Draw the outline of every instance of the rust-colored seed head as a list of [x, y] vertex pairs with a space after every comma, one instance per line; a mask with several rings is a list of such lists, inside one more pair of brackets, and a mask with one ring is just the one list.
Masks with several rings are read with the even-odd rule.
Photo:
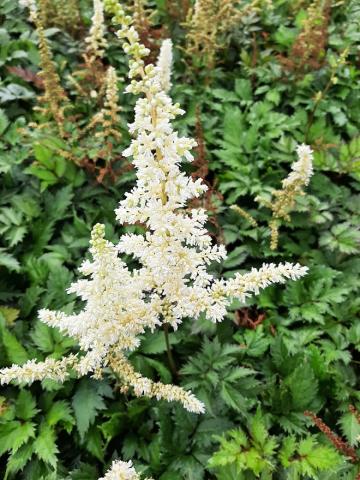
[[355, 463], [359, 461], [356, 451], [351, 446], [328, 427], [320, 417], [316, 416], [316, 414], [310, 411], [305, 411], [304, 415], [312, 419], [313, 423], [317, 426], [320, 431], [324, 433], [337, 450], [347, 457], [351, 458], [351, 462]]

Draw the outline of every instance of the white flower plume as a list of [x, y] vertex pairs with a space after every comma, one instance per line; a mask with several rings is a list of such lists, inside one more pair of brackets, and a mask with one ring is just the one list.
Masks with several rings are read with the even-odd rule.
[[[146, 229], [146, 234], [123, 234], [117, 246], [104, 239], [104, 225], [96, 225], [92, 230], [91, 251], [93, 262], [85, 261], [79, 271], [88, 278], [79, 280], [71, 285], [69, 292], [76, 293], [85, 303], [85, 307], [80, 313], [71, 315], [47, 310], [40, 311], [40, 320], [75, 338], [84, 354], [71, 363], [71, 368], [81, 375], [89, 373], [100, 376], [102, 368], [109, 365], [118, 375], [126, 388], [131, 387], [135, 395], [181, 402], [187, 410], [198, 413], [204, 412], [204, 406], [192, 393], [177, 386], [165, 385], [140, 376], [126, 358], [126, 354], [139, 346], [139, 335], [167, 324], [176, 329], [185, 317], [196, 319], [202, 313], [215, 322], [223, 320], [232, 297], [242, 300], [273, 283], [283, 283], [291, 279], [299, 279], [308, 269], [297, 264], [264, 265], [260, 268], [228, 280], [218, 279], [208, 272], [210, 262], [219, 262], [226, 258], [224, 245], [214, 245], [205, 227], [207, 217], [204, 210], [186, 209], [187, 201], [202, 194], [207, 188], [200, 179], [195, 181], [180, 170], [181, 162], [192, 162], [191, 148], [195, 146], [194, 140], [181, 136], [173, 129], [172, 120], [183, 113], [178, 104], [173, 104], [165, 89], [164, 70], [169, 74], [169, 42], [164, 45], [157, 65], [145, 65], [143, 57], [150, 52], [139, 41], [139, 36], [131, 24], [131, 17], [126, 15], [116, 0], [104, 0], [105, 9], [114, 16], [113, 21], [122, 25], [117, 34], [122, 41], [124, 50], [130, 55], [129, 74], [131, 82], [126, 91], [141, 95], [136, 103], [134, 122], [128, 126], [134, 140], [122, 154], [132, 157], [137, 177], [136, 185], [121, 202], [116, 212], [120, 224], [142, 223]], [[0, 381], [5, 384], [17, 374], [23, 381], [37, 379], [42, 375], [20, 375], [18, 365], [0, 372]], [[131, 255], [138, 260], [140, 267], [131, 271], [120, 258], [119, 253]], [[63, 370], [58, 379], [63, 380]], [[54, 367], [50, 372], [55, 375]]]
[[[99, 478], [99, 480], [140, 480], [140, 476], [137, 473], [132, 465], [132, 461], [125, 462], [118, 460], [112, 462], [112, 464], [110, 468], [107, 472], [104, 477]], [[146, 480], [151, 480], [150, 478]]]
[[313, 152], [309, 145], [302, 144], [298, 145], [296, 149], [298, 157], [298, 161], [293, 164], [291, 171], [287, 178], [284, 179], [282, 183], [284, 189], [285, 188], [297, 184], [301, 186], [307, 186], [313, 173]]
[[159, 78], [164, 92], [168, 92], [171, 87], [171, 72], [173, 59], [172, 46], [172, 41], [169, 39], [165, 39], [162, 43], [157, 63], [157, 67], [159, 68]]
[[92, 18], [92, 24], [89, 31], [89, 35], [84, 39], [87, 44], [87, 50], [95, 57], [103, 58], [102, 57], [108, 44], [105, 35], [104, 12], [104, 6], [102, 0], [93, 0], [93, 4], [94, 12]]

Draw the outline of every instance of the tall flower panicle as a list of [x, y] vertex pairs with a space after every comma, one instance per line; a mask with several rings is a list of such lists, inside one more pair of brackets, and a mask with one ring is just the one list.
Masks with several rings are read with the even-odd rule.
[[290, 174], [282, 181], [283, 188], [292, 188], [298, 190], [302, 189], [302, 187], [307, 186], [313, 173], [313, 151], [308, 145], [302, 144], [297, 146], [298, 161], [293, 164]]
[[38, 362], [35, 360], [30, 360], [21, 366], [15, 365], [0, 370], [0, 384], [7, 384], [12, 381], [16, 381], [20, 383], [31, 383], [38, 380], [42, 380], [45, 378], [57, 381], [64, 382], [69, 376], [69, 370], [77, 364], [77, 359], [76, 355], [70, 355], [58, 361], [50, 357], [49, 357], [43, 362]]
[[118, 79], [116, 71], [114, 67], [109, 67], [106, 73], [105, 82], [105, 99], [103, 108], [97, 113], [87, 127], [88, 130], [94, 125], [101, 124], [102, 130], [96, 133], [95, 136], [101, 138], [106, 142], [108, 141], [109, 137], [114, 137], [117, 141], [121, 140], [121, 133], [118, 128], [120, 121], [119, 113], [121, 109], [118, 102]]
[[269, 223], [271, 234], [271, 243], [270, 245], [272, 250], [276, 249], [278, 244], [278, 231], [281, 219], [290, 221], [289, 211], [295, 206], [297, 196], [305, 194], [303, 190], [308, 184], [313, 173], [313, 151], [308, 145], [302, 144], [297, 146], [298, 161], [293, 164], [290, 173], [282, 182], [282, 189], [273, 191], [274, 198], [270, 201], [258, 196], [257, 201], [272, 210], [272, 218]]
[[39, 99], [43, 106], [42, 107], [36, 106], [33, 110], [38, 110], [54, 119], [57, 125], [59, 133], [63, 138], [65, 135], [64, 127], [65, 119], [65, 109], [68, 105], [68, 98], [65, 91], [61, 85], [61, 83], [49, 44], [45, 34], [45, 30], [41, 16], [37, 9], [30, 9], [30, 19], [34, 22], [38, 36], [39, 42], [40, 64], [41, 70], [40, 75], [43, 81], [44, 87], [44, 94]]
[[94, 12], [92, 18], [92, 24], [90, 29], [89, 34], [85, 40], [87, 44], [87, 50], [90, 55], [94, 58], [102, 58], [105, 50], [108, 44], [105, 35], [104, 12], [103, 4], [102, 0], [93, 0]]
[[[138, 347], [141, 333], [169, 324], [176, 329], [185, 317], [198, 318], [201, 313], [214, 321], [222, 321], [232, 297], [242, 300], [273, 283], [281, 283], [304, 276], [307, 269], [297, 264], [266, 265], [228, 280], [214, 278], [208, 271], [208, 264], [226, 259], [226, 252], [223, 245], [214, 245], [205, 227], [207, 217], [203, 209], [185, 209], [187, 201], [202, 194], [207, 188], [199, 178], [195, 180], [181, 171], [180, 164], [194, 160], [190, 150], [197, 144], [193, 140], [179, 135], [173, 128], [172, 119], [184, 113], [178, 104], [173, 104], [167, 93], [171, 60], [170, 41], [164, 44], [158, 63], [145, 66], [144, 57], [150, 52], [140, 43], [138, 34], [132, 25], [132, 20], [116, 0], [104, 0], [105, 9], [121, 27], [116, 33], [121, 40], [125, 52], [129, 54], [129, 76], [131, 81], [127, 91], [141, 96], [136, 102], [134, 122], [128, 125], [133, 139], [122, 155], [132, 157], [137, 177], [136, 186], [124, 197], [116, 211], [117, 218], [121, 224], [134, 224], [139, 222], [146, 227], [146, 234], [125, 234], [116, 246], [104, 238], [104, 226], [99, 224], [93, 228], [90, 251], [94, 260], [82, 263], [80, 270], [86, 278], [73, 283], [68, 291], [77, 294], [85, 303], [85, 308], [77, 314], [68, 314], [46, 310], [40, 310], [40, 320], [77, 340], [82, 351], [70, 365], [80, 375], [90, 374], [101, 376], [103, 367], [109, 366], [122, 382], [124, 391], [131, 388], [135, 395], [180, 402], [188, 411], [199, 413], [204, 412], [204, 406], [192, 393], [177, 386], [163, 384], [143, 377], [135, 371], [126, 354]], [[19, 366], [14, 366], [0, 373], [0, 382], [5, 383], [19, 373]], [[139, 267], [132, 270], [120, 259], [119, 252], [130, 255], [138, 261]], [[21, 380], [33, 380], [31, 372], [21, 376]], [[60, 381], [65, 376], [61, 370]]]
[[28, 8], [30, 12], [30, 16], [35, 12], [39, 15], [40, 21], [44, 28], [54, 27], [58, 27], [73, 33], [77, 32], [81, 24], [81, 18], [78, 0], [18, 0], [20, 6]]
[[226, 38], [231, 31], [238, 25], [244, 17], [258, 12], [265, 8], [272, 8], [272, 0], [252, 0], [246, 3], [241, 0], [195, 0], [193, 8], [190, 8], [184, 25], [187, 31], [186, 38], [186, 46], [185, 50], [188, 56], [191, 56], [193, 60], [210, 68], [214, 67], [217, 53], [226, 46], [227, 42]]
[[[65, 108], [68, 107], [68, 98], [64, 90], [61, 85], [60, 78], [58, 74], [49, 43], [45, 33], [45, 23], [41, 8], [41, 1], [38, 5], [36, 0], [19, 0], [20, 5], [29, 9], [30, 19], [35, 25], [39, 44], [40, 64], [41, 70], [39, 74], [42, 78], [44, 89], [44, 93], [39, 97], [39, 101], [43, 106], [35, 106], [33, 110], [38, 110], [53, 119], [57, 125], [58, 130], [61, 136], [65, 136], [64, 124], [65, 120]], [[42, 128], [46, 123], [42, 124], [37, 127]]]

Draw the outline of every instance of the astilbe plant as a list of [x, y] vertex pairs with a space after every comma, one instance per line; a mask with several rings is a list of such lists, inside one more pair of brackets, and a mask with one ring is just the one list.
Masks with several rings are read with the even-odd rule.
[[190, 8], [191, 2], [191, 0], [165, 0], [166, 11], [170, 18], [177, 22], [180, 20], [181, 21], [185, 21]]
[[52, 27], [57, 27], [69, 32], [75, 34], [81, 29], [81, 19], [78, 0], [38, 0], [38, 4], [40, 8], [41, 19], [45, 28]]
[[328, 37], [328, 26], [330, 18], [331, 4], [330, 0], [316, 0], [311, 3], [307, 9], [307, 16], [303, 23], [301, 31], [293, 43], [289, 57], [279, 56], [280, 61], [288, 71], [293, 71], [298, 74], [303, 74], [309, 71], [320, 69], [324, 64], [326, 56], [326, 49]]
[[[36, 106], [35, 109], [41, 112], [46, 119], [52, 118], [56, 125], [58, 132], [61, 137], [65, 136], [64, 126], [65, 118], [65, 109], [69, 104], [67, 95], [61, 85], [59, 76], [56, 69], [51, 50], [47, 41], [45, 34], [44, 20], [42, 15], [35, 0], [24, 0], [19, 3], [29, 8], [30, 14], [30, 20], [35, 24], [39, 42], [40, 64], [41, 70], [40, 75], [43, 81], [44, 94], [39, 97], [39, 103], [43, 106]], [[45, 120], [40, 128], [45, 128], [48, 124]]]
[[155, 61], [159, 52], [161, 40], [165, 38], [166, 34], [166, 28], [163, 26], [159, 27], [155, 27], [153, 18], [156, 10], [149, 9], [148, 0], [133, 0], [133, 4], [131, 8], [134, 27], [138, 33], [141, 42], [150, 52], [145, 59], [146, 63], [151, 63]]
[[271, 0], [253, 0], [249, 3], [245, 4], [240, 0], [196, 0], [193, 8], [190, 8], [184, 25], [187, 30], [185, 51], [187, 55], [191, 60], [194, 65], [205, 66], [210, 69], [215, 66], [217, 53], [226, 46], [226, 39], [229, 33], [240, 23], [242, 18], [252, 13], [257, 12], [265, 5], [271, 6]]
[[308, 185], [313, 172], [313, 153], [310, 147], [304, 144], [297, 147], [298, 161], [293, 164], [291, 172], [282, 182], [282, 189], [273, 191], [273, 197], [270, 201], [260, 196], [255, 199], [260, 203], [264, 205], [272, 211], [272, 218], [269, 223], [271, 234], [271, 241], [270, 246], [273, 251], [278, 247], [278, 239], [279, 235], [278, 231], [281, 220], [290, 221], [290, 212], [296, 204], [296, 198], [300, 195], [304, 195], [304, 188]]
[[[110, 367], [121, 382], [125, 391], [131, 388], [135, 395], [180, 402], [189, 412], [204, 413], [204, 405], [191, 392], [174, 385], [152, 381], [136, 372], [126, 356], [140, 345], [140, 334], [169, 325], [176, 329], [185, 317], [196, 319], [203, 313], [214, 322], [223, 321], [232, 298], [244, 300], [272, 283], [284, 283], [291, 279], [295, 280], [305, 275], [307, 268], [296, 264], [266, 264], [245, 274], [237, 273], [232, 279], [218, 279], [208, 272], [208, 264], [226, 259], [225, 246], [214, 245], [205, 227], [207, 217], [203, 209], [185, 209], [187, 201], [204, 193], [207, 187], [200, 179], [194, 180], [180, 170], [181, 161], [191, 162], [194, 158], [189, 150], [195, 146], [194, 140], [181, 136], [172, 128], [172, 119], [184, 113], [177, 104], [173, 104], [169, 96], [171, 63], [171, 40], [164, 41], [157, 65], [145, 65], [144, 58], [150, 51], [139, 42], [139, 36], [132, 25], [132, 19], [115, 0], [104, 0], [105, 9], [113, 18], [113, 23], [121, 26], [116, 35], [121, 39], [124, 51], [130, 56], [129, 69], [130, 84], [126, 91], [140, 96], [136, 103], [134, 122], [128, 125], [134, 139], [122, 155], [132, 157], [137, 177], [136, 185], [121, 202], [115, 213], [120, 224], [141, 224], [147, 229], [145, 234], [124, 234], [116, 246], [104, 238], [104, 225], [98, 224], [92, 228], [90, 251], [93, 259], [83, 262], [79, 272], [89, 278], [77, 280], [67, 291], [76, 294], [86, 303], [80, 313], [68, 315], [60, 311], [40, 310], [39, 317], [41, 321], [76, 339], [82, 352], [56, 360], [50, 357], [41, 362], [31, 360], [21, 366], [16, 365], [0, 370], [0, 383], [5, 384], [11, 382], [29, 383], [47, 378], [63, 382], [73, 373], [79, 376], [90, 374], [99, 379], [105, 367]], [[112, 466], [114, 471], [121, 469], [120, 479], [137, 479], [130, 464], [119, 463]], [[140, 266], [131, 270], [118, 255], [123, 253], [135, 257]], [[120, 477], [108, 472], [107, 479]]]
[[107, 41], [105, 37], [104, 12], [102, 0], [94, 0], [93, 4], [94, 6], [94, 11], [92, 19], [92, 25], [90, 29], [89, 34], [85, 40], [86, 43], [88, 44], [87, 49], [91, 57], [96, 58], [102, 58], [103, 55], [108, 45]]
[[97, 97], [97, 91], [103, 88], [106, 69], [103, 62], [103, 57], [108, 45], [105, 34], [106, 30], [104, 20], [104, 15], [103, 4], [101, 0], [93, 0], [93, 15], [91, 21], [92, 22], [88, 34], [85, 38], [86, 50], [82, 55], [84, 62], [79, 69], [72, 73], [69, 78], [75, 86], [78, 92], [81, 96], [86, 97], [96, 94]]
[[[30, 123], [26, 135], [32, 145], [43, 145], [64, 160], [84, 168], [96, 176], [98, 182], [103, 182], [106, 177], [115, 180], [123, 166], [119, 169], [113, 168], [118, 160], [123, 160], [117, 147], [121, 142], [120, 123], [121, 123], [117, 74], [113, 68], [106, 66], [103, 57], [108, 44], [105, 35], [106, 30], [104, 20], [103, 3], [99, 0], [93, 2], [94, 10], [91, 26], [85, 40], [84, 62], [68, 78], [74, 91], [70, 91], [70, 96], [61, 85], [61, 80], [56, 70], [50, 46], [45, 34], [41, 3], [34, 0], [23, 0], [21, 3], [30, 9], [30, 19], [35, 25], [39, 40], [41, 76], [44, 86], [44, 94], [39, 97], [40, 106], [33, 107], [39, 112], [37, 122]], [[84, 118], [83, 111], [78, 111], [82, 103], [86, 103], [86, 109], [93, 112], [89, 118]], [[38, 165], [36, 161], [29, 172], [38, 172]], [[75, 98], [70, 100], [72, 94]]]

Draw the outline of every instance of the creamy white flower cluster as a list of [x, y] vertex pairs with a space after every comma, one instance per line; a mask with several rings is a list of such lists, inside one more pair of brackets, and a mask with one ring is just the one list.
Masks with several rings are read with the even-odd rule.
[[66, 334], [77, 339], [80, 348], [88, 354], [80, 358], [76, 370], [82, 375], [95, 371], [108, 361], [107, 357], [113, 346], [117, 346], [119, 351], [132, 350], [139, 346], [139, 335], [145, 332], [146, 327], [153, 331], [161, 322], [151, 299], [147, 299], [144, 292], [151, 287], [146, 278], [140, 276], [138, 272], [130, 272], [125, 263], [119, 258], [116, 246], [104, 239], [104, 225], [97, 224], [93, 227], [90, 253], [91, 251], [93, 262], [85, 261], [80, 268], [80, 272], [90, 279], [81, 279], [71, 285], [67, 292], [77, 294], [86, 304], [85, 309], [78, 314], [68, 315], [43, 309], [39, 313], [40, 320], [50, 326], [56, 327]]
[[[269, 199], [259, 196], [254, 199], [272, 211], [272, 218], [269, 222], [270, 232], [270, 249], [275, 250], [278, 245], [280, 220], [290, 221], [290, 211], [296, 204], [296, 199], [298, 195], [304, 195], [304, 187], [308, 185], [313, 172], [313, 153], [311, 149], [308, 145], [302, 144], [297, 146], [297, 150], [298, 160], [292, 165], [290, 173], [282, 182], [282, 189], [272, 191], [272, 198]], [[241, 208], [237, 209], [241, 214]]]
[[[131, 387], [136, 395], [181, 402], [187, 410], [198, 413], [204, 412], [204, 405], [190, 393], [176, 386], [166, 385], [141, 377], [127, 360], [126, 353], [139, 347], [139, 335], [168, 323], [176, 329], [185, 317], [198, 318], [202, 312], [212, 321], [222, 321], [232, 297], [242, 300], [273, 283], [280, 283], [303, 276], [308, 269], [297, 264], [264, 265], [258, 270], [236, 275], [230, 280], [216, 279], [207, 271], [210, 262], [219, 262], [227, 256], [223, 245], [214, 245], [205, 227], [207, 219], [205, 210], [186, 209], [186, 201], [202, 194], [207, 188], [200, 179], [194, 180], [181, 171], [180, 165], [184, 160], [190, 162], [194, 159], [190, 151], [195, 144], [193, 140], [181, 136], [172, 128], [172, 119], [183, 113], [178, 104], [173, 104], [167, 92], [170, 87], [171, 44], [168, 40], [163, 45], [157, 65], [145, 65], [143, 58], [149, 52], [139, 41], [139, 36], [131, 24], [131, 17], [127, 16], [116, 0], [104, 0], [105, 8], [122, 27], [116, 34], [123, 40], [123, 48], [130, 56], [130, 84], [126, 91], [142, 95], [136, 102], [134, 122], [128, 126], [134, 139], [123, 154], [132, 157], [137, 174], [137, 184], [120, 204], [116, 212], [119, 222], [123, 224], [141, 223], [147, 231], [144, 235], [130, 234], [122, 236], [117, 246], [104, 239], [104, 225], [95, 225], [92, 232], [91, 247], [92, 261], [85, 261], [80, 270], [86, 278], [72, 284], [68, 291], [77, 294], [85, 303], [85, 308], [77, 314], [70, 315], [41, 309], [40, 320], [72, 337], [76, 338], [84, 355], [78, 355], [70, 366], [79, 375], [93, 374], [99, 377], [104, 366], [110, 366], [123, 383], [124, 389]], [[44, 364], [28, 364], [22, 367], [14, 366], [0, 372], [0, 382], [5, 383], [16, 378], [26, 381], [45, 378], [50, 371], [52, 379], [56, 374], [56, 368], [51, 364], [50, 370]], [[140, 267], [130, 270], [120, 258], [119, 253], [131, 255], [138, 260]], [[58, 379], [64, 380], [64, 371], [60, 368]]]
[[50, 357], [49, 357], [43, 362], [38, 362], [35, 360], [30, 360], [22, 365], [14, 365], [0, 370], [0, 384], [7, 384], [15, 380], [21, 383], [31, 383], [38, 380], [42, 380], [45, 378], [63, 382], [68, 378], [70, 368], [74, 368], [77, 363], [77, 355], [70, 355], [60, 360], [56, 360]]
[[[105, 475], [104, 477], [99, 478], [99, 480], [140, 480], [140, 477], [135, 470], [132, 465], [132, 461], [125, 462], [118, 460], [112, 462], [111, 467]], [[147, 480], [152, 480], [150, 479], [144, 479]]]
[[163, 91], [168, 92], [171, 87], [171, 71], [173, 59], [172, 46], [172, 42], [169, 38], [163, 41], [160, 51], [157, 63], [157, 66], [159, 70], [159, 77]]
[[290, 174], [283, 180], [282, 184], [284, 188], [288, 187], [295, 184], [298, 184], [302, 186], [307, 186], [313, 173], [313, 152], [309, 145], [302, 144], [298, 145], [296, 149], [298, 157], [298, 161], [292, 165]]
[[126, 156], [131, 156], [137, 171], [137, 184], [121, 203], [116, 213], [120, 223], [141, 223], [146, 225], [148, 232], [144, 235], [127, 234], [121, 238], [118, 247], [120, 252], [132, 255], [143, 265], [138, 274], [149, 279], [152, 287], [147, 296], [159, 305], [160, 321], [169, 323], [175, 328], [185, 316], [195, 318], [204, 313], [215, 322], [223, 319], [231, 297], [238, 297], [242, 299], [271, 283], [282, 282], [289, 278], [298, 278], [306, 273], [306, 268], [298, 265], [269, 265], [245, 275], [238, 275], [230, 281], [216, 280], [207, 272], [207, 267], [211, 262], [220, 261], [226, 257], [225, 247], [212, 244], [211, 238], [205, 228], [207, 217], [204, 210], [185, 210], [187, 200], [202, 194], [207, 188], [200, 179], [195, 181], [180, 170], [180, 164], [184, 161], [192, 161], [193, 157], [190, 151], [195, 144], [193, 140], [178, 135], [171, 123], [175, 116], [184, 113], [177, 104], [173, 104], [164, 87], [164, 71], [170, 73], [170, 42], [163, 45], [158, 64], [144, 66], [143, 57], [147, 52], [140, 43], [138, 34], [130, 24], [132, 19], [126, 15], [116, 0], [105, 0], [105, 9], [114, 16], [114, 22], [123, 25], [117, 34], [123, 41], [123, 49], [130, 54], [130, 73], [131, 83], [126, 91], [144, 94], [136, 103], [134, 122], [128, 126], [133, 137], [130, 147], [122, 153]]
[[136, 372], [130, 363], [123, 354], [119, 353], [109, 357], [109, 364], [113, 371], [117, 374], [123, 385], [122, 390], [127, 391], [128, 387], [132, 387], [135, 395], [139, 397], [144, 396], [151, 398], [155, 398], [158, 400], [164, 399], [170, 402], [175, 401], [181, 403], [188, 412], [200, 413], [204, 413], [205, 409], [204, 404], [197, 399], [192, 393], [174, 385], [168, 384], [163, 384], [160, 382], [154, 382], [147, 378], [142, 377], [140, 373]]
[[104, 9], [102, 0], [94, 0], [93, 2], [94, 12], [92, 18], [92, 24], [89, 31], [89, 35], [86, 37], [85, 41], [87, 44], [87, 50], [95, 57], [102, 57], [106, 48], [108, 44], [105, 35], [104, 13]]

